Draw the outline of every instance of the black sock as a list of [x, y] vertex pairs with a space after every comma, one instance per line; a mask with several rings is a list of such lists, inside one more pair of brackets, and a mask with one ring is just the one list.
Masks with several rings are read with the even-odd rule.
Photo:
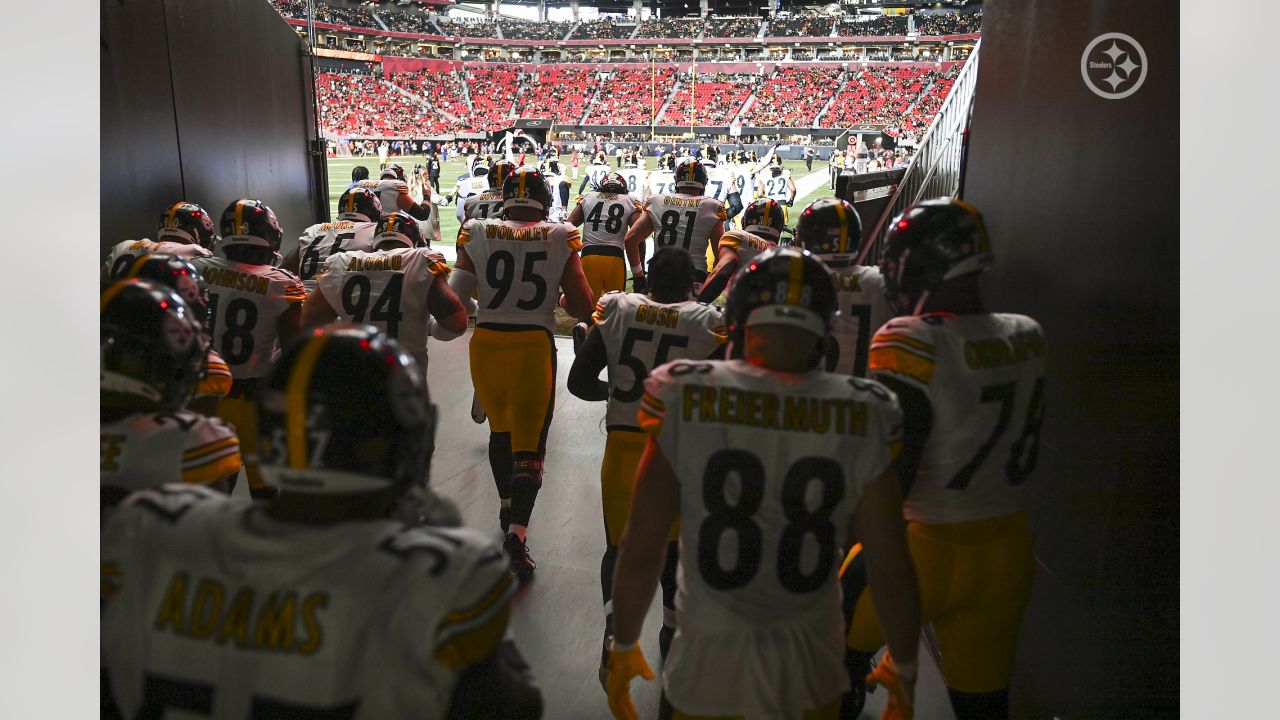
[[666, 559], [660, 579], [662, 591], [664, 609], [674, 613], [675, 607], [675, 598], [677, 590], [677, 572], [679, 557], [679, 547], [678, 542], [668, 542]]
[[948, 692], [957, 720], [1006, 720], [1009, 716], [1009, 708], [1008, 687], [989, 693], [964, 693], [948, 688]]
[[612, 595], [612, 587], [617, 556], [617, 547], [606, 540], [606, 549], [602, 556], [600, 573], [603, 602], [607, 605], [610, 603]]
[[514, 461], [511, 473], [511, 487], [512, 509], [510, 523], [528, 528], [538, 492], [542, 484], [542, 462], [535, 453], [527, 452], [513, 453]]
[[511, 484], [513, 462], [510, 433], [490, 433], [488, 450], [489, 460], [497, 489], [500, 499], [510, 499], [512, 495]]

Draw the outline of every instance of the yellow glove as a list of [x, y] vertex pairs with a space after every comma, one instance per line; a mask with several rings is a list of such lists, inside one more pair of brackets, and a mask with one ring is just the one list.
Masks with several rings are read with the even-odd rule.
[[609, 662], [609, 672], [606, 685], [609, 707], [614, 717], [620, 720], [638, 720], [638, 715], [630, 695], [629, 684], [633, 677], [640, 676], [649, 681], [654, 680], [655, 675], [646, 662], [638, 643], [621, 649], [616, 644], [610, 649]]
[[885, 687], [889, 695], [880, 720], [912, 720], [914, 716], [913, 704], [915, 680], [915, 662], [911, 663], [912, 667], [899, 669], [895, 664], [890, 654], [886, 653], [882, 661], [866, 678], [868, 692], [879, 686]]

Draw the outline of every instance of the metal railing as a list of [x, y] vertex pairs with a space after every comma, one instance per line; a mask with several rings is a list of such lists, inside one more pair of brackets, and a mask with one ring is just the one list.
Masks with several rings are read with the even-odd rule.
[[866, 236], [856, 264], [873, 264], [878, 262], [881, 242], [889, 220], [911, 205], [923, 199], [935, 197], [954, 197], [960, 186], [963, 169], [964, 140], [969, 126], [976, 85], [981, 43], [980, 39], [957, 77], [946, 99], [926, 132], [894, 193], [870, 232]]

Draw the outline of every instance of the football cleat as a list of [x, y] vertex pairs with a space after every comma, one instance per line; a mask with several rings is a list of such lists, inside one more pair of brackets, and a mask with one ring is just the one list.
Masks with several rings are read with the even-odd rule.
[[369, 222], [378, 220], [382, 213], [381, 203], [377, 194], [367, 188], [357, 186], [349, 189], [340, 196], [338, 204], [339, 218], [346, 220]]
[[983, 218], [974, 206], [964, 201], [947, 198], [940, 198], [921, 202], [911, 206], [891, 221], [884, 243], [884, 250], [880, 268], [884, 277], [886, 297], [897, 314], [913, 314], [921, 308], [929, 293], [947, 280], [986, 270], [994, 261]]
[[794, 244], [820, 256], [842, 255], [858, 252], [861, 246], [861, 224], [859, 215], [851, 204], [844, 200], [835, 198], [824, 198], [810, 203], [800, 214], [794, 233]]
[[577, 322], [572, 329], [572, 335], [575, 353], [576, 354], [578, 350], [585, 341], [589, 329], [586, 323], [582, 322]]
[[510, 559], [512, 571], [521, 582], [528, 581], [532, 576], [536, 567], [535, 561], [531, 558], [527, 544], [520, 540], [519, 536], [512, 532], [507, 532], [503, 547]]
[[217, 237], [211, 216], [198, 204], [182, 201], [171, 206], [160, 216], [157, 233], [157, 240], [199, 245], [209, 249], [216, 243]]

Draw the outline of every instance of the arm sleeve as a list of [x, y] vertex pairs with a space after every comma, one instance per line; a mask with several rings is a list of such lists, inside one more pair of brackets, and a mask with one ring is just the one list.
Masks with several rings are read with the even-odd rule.
[[[902, 423], [900, 435], [901, 443], [901, 450], [898, 456], [897, 469], [902, 494], [904, 499], [909, 492], [917, 473], [925, 444], [931, 431], [932, 419], [932, 410], [930, 402], [926, 394], [918, 388], [890, 375], [876, 375], [875, 379], [897, 394], [899, 405], [902, 411]], [[892, 444], [898, 441], [891, 429], [886, 439]]]
[[476, 313], [476, 304], [472, 297], [478, 280], [472, 272], [456, 268], [449, 274], [449, 285], [470, 316]]
[[732, 191], [728, 197], [728, 207], [727, 218], [731, 219], [735, 217], [741, 212], [744, 207], [740, 195], [737, 191]]
[[698, 302], [711, 303], [721, 294], [739, 265], [738, 259], [734, 259], [725, 264], [715, 275], [703, 284], [698, 296]]
[[607, 365], [607, 355], [600, 327], [593, 327], [580, 348], [576, 351], [567, 382], [568, 389], [574, 396], [587, 401], [603, 401], [608, 399], [608, 383], [599, 380], [599, 374]]

